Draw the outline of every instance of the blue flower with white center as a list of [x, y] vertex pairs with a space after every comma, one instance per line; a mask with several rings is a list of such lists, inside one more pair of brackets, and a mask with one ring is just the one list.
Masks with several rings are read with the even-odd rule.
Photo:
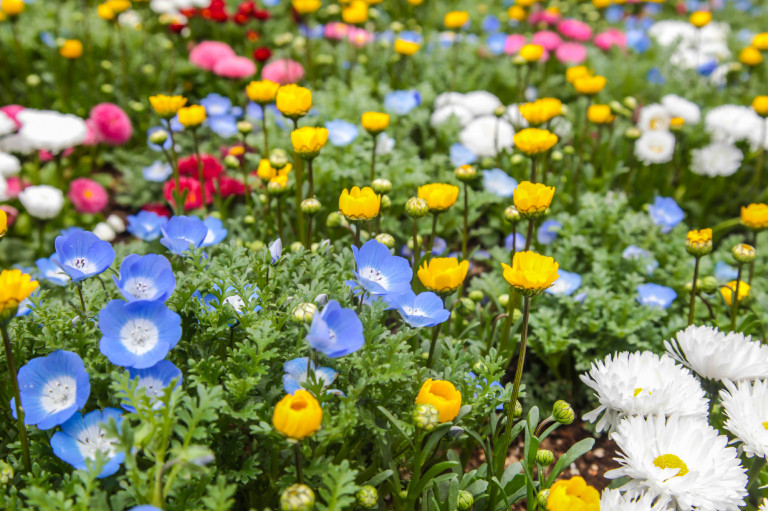
[[718, 282], [728, 282], [733, 281], [738, 279], [738, 270], [730, 265], [723, 261], [719, 261], [715, 264], [714, 271], [714, 275]]
[[[131, 380], [138, 380], [137, 388], [141, 388], [145, 390], [145, 395], [149, 398], [151, 406], [155, 409], [160, 409], [164, 404], [161, 402], [165, 389], [176, 379], [175, 388], [182, 384], [182, 372], [171, 362], [167, 360], [162, 360], [151, 367], [142, 369], [128, 368], [128, 372]], [[121, 405], [124, 409], [130, 412], [136, 412], [135, 408], [123, 401]]]
[[57, 286], [65, 286], [70, 281], [69, 277], [54, 261], [54, 254], [48, 258], [43, 258], [37, 259], [35, 263], [37, 268], [39, 277]]
[[171, 295], [175, 288], [175, 277], [170, 262], [164, 256], [153, 254], [142, 256], [135, 254], [131, 254], [124, 259], [120, 268], [119, 279], [113, 276], [113, 280], [123, 296], [128, 302], [140, 300], [165, 302]]
[[352, 143], [358, 137], [358, 127], [350, 122], [339, 119], [328, 121], [324, 124], [327, 130], [328, 128], [329, 140], [332, 145], [339, 147], [344, 147]]
[[547, 245], [553, 243], [557, 239], [559, 232], [562, 227], [561, 223], [555, 220], [545, 220], [540, 226], [537, 232], [537, 240], [540, 244]]
[[204, 98], [200, 100], [200, 104], [205, 107], [207, 117], [229, 114], [232, 106], [232, 102], [229, 98], [215, 92], [209, 94]]
[[399, 91], [392, 91], [385, 96], [385, 109], [390, 112], [400, 115], [406, 115], [421, 104], [421, 94], [416, 90], [403, 90]]
[[246, 119], [253, 121], [261, 121], [263, 117], [264, 113], [262, 107], [258, 104], [251, 101], [246, 105], [245, 114]]
[[[162, 126], [155, 126], [147, 130], [147, 145], [151, 150], [159, 152], [163, 150], [170, 150], [172, 145], [172, 141], [169, 132], [167, 128]], [[163, 143], [162, 146], [158, 144], [153, 143], [151, 140], [152, 134], [158, 131], [162, 131], [166, 132], [166, 139]]]
[[161, 229], [163, 237], [160, 241], [170, 252], [176, 255], [181, 255], [191, 249], [200, 247], [205, 240], [208, 234], [208, 227], [199, 219], [195, 217], [183, 216], [173, 216]]
[[638, 285], [637, 290], [638, 294], [637, 299], [640, 304], [647, 306], [659, 307], [663, 309], [667, 309], [677, 297], [677, 293], [672, 288], [652, 283]]
[[504, 244], [505, 249], [510, 253], [513, 249], [517, 252], [521, 252], [525, 250], [525, 245], [526, 241], [524, 236], [519, 233], [512, 233], [505, 237]]
[[358, 351], [364, 344], [363, 325], [354, 310], [342, 308], [338, 301], [331, 299], [321, 312], [314, 314], [309, 334], [307, 336], [307, 340], [310, 346], [317, 351], [331, 358], [337, 358]]
[[251, 302], [257, 301], [259, 297], [258, 293], [259, 289], [251, 284], [246, 284], [243, 289], [247, 291], [253, 287], [255, 290], [248, 296], [248, 304], [244, 301], [241, 295], [237, 294], [235, 287], [230, 285], [226, 288], [224, 293], [221, 293], [221, 287], [214, 283], [213, 287], [217, 294], [209, 293], [203, 296], [198, 290], [192, 295], [197, 297], [206, 308], [211, 311], [216, 311], [219, 306], [220, 302], [218, 295], [223, 298], [223, 304], [228, 304], [240, 315], [246, 312], [258, 312], [263, 308], [258, 305], [252, 306]]
[[[290, 395], [301, 389], [307, 389], [307, 383], [311, 383], [312, 379], [318, 383], [322, 383], [322, 388], [325, 390], [332, 384], [338, 375], [338, 372], [329, 367], [318, 367], [306, 357], [302, 357], [291, 360], [285, 362], [283, 380], [284, 391]], [[325, 392], [337, 394], [341, 391], [330, 389]], [[309, 366], [313, 377], [311, 379], [307, 371]]]
[[224, 225], [220, 219], [213, 216], [208, 216], [203, 222], [208, 229], [208, 233], [206, 234], [201, 247], [211, 247], [220, 243], [227, 237], [227, 231], [224, 227]]
[[653, 223], [660, 227], [662, 233], [668, 233], [678, 224], [682, 221], [685, 215], [683, 211], [678, 205], [672, 197], [663, 197], [657, 196], [653, 204], [648, 207], [649, 214]]
[[99, 313], [98, 326], [103, 335], [99, 345], [101, 353], [116, 365], [141, 369], [150, 367], [166, 357], [168, 353], [179, 341], [182, 333], [180, 316], [169, 309], [164, 303], [157, 301], [139, 301], [127, 302], [120, 300], [111, 300]]
[[385, 301], [397, 309], [404, 321], [413, 328], [432, 327], [444, 322], [449, 319], [450, 315], [449, 311], [445, 309], [442, 299], [436, 294], [432, 292], [423, 292], [417, 295], [410, 289], [403, 293], [395, 295], [388, 295], [384, 297]]
[[[488, 390], [492, 392], [497, 399], [501, 396], [503, 392], [503, 388], [501, 384], [497, 381], [492, 381], [488, 386]], [[478, 383], [475, 385], [477, 390], [483, 390], [484, 384], [486, 384], [488, 380], [484, 379], [481, 381], [484, 383]], [[468, 374], [471, 380], [475, 382], [478, 378], [477, 375], [471, 371], [469, 371]], [[504, 403], [502, 402], [496, 406], [496, 411], [502, 411], [504, 408]], [[475, 398], [477, 398], [477, 393], [475, 393]]]
[[238, 134], [237, 121], [236, 116], [229, 114], [224, 115], [209, 116], [206, 121], [211, 130], [220, 137], [227, 138], [234, 136]]
[[655, 269], [658, 268], [659, 264], [655, 259], [651, 252], [635, 245], [628, 245], [622, 253], [622, 257], [626, 260], [642, 262], [644, 269], [648, 275], [652, 274]]
[[271, 260], [271, 264], [276, 264], [280, 258], [282, 254], [282, 242], [281, 238], [278, 238], [270, 244], [268, 248], [270, 254]]
[[453, 143], [450, 148], [450, 160], [453, 167], [457, 167], [474, 163], [477, 160], [477, 156], [470, 149], [459, 143]]
[[155, 182], [165, 182], [173, 172], [171, 166], [167, 163], [156, 160], [150, 165], [142, 168], [142, 175], [146, 181]]
[[410, 282], [413, 276], [413, 272], [407, 260], [401, 257], [392, 255], [389, 248], [374, 239], [367, 242], [359, 249], [355, 246], [351, 246], [358, 269], [354, 273], [358, 283], [366, 292], [372, 295], [400, 294], [410, 289]]
[[[18, 371], [19, 390], [22, 408], [24, 412], [24, 422], [28, 425], [35, 425], [40, 429], [49, 429], [66, 421], [87, 402], [90, 392], [89, 378], [82, 361], [78, 355], [69, 351], [57, 350], [47, 356], [32, 359]], [[11, 399], [12, 417], [16, 418], [15, 400]]]
[[562, 295], [569, 296], [577, 290], [581, 286], [582, 278], [580, 274], [565, 271], [559, 268], [558, 273], [558, 279], [544, 292], [554, 295]]
[[111, 265], [115, 257], [115, 253], [110, 243], [99, 239], [94, 233], [83, 231], [66, 236], [58, 236], [55, 240], [55, 254], [53, 260], [70, 278], [74, 282], [79, 282], [89, 277], [101, 274]]
[[108, 460], [102, 467], [98, 478], [103, 478], [115, 474], [124, 460], [125, 454], [117, 451], [118, 439], [108, 437], [106, 427], [113, 418], [119, 427], [122, 420], [122, 411], [114, 408], [106, 408], [102, 410], [95, 410], [83, 416], [77, 413], [61, 426], [62, 430], [54, 434], [50, 441], [53, 452], [59, 459], [68, 463], [78, 470], [89, 470], [85, 461], [96, 461], [96, 452], [100, 452]]
[[152, 241], [159, 238], [162, 234], [161, 229], [167, 223], [168, 219], [153, 212], [141, 210], [135, 215], [127, 215], [128, 222], [127, 231], [134, 236], [144, 241]]
[[502, 55], [506, 46], [507, 34], [498, 32], [489, 35], [486, 40], [486, 44], [491, 54], [496, 55]]
[[489, 170], [484, 170], [482, 174], [483, 178], [483, 185], [485, 190], [499, 197], [506, 198], [512, 197], [517, 186], [518, 182], [501, 169], [496, 168]]

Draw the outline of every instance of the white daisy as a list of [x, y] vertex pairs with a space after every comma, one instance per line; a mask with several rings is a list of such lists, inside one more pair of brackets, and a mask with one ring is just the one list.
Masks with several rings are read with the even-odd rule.
[[736, 384], [729, 381], [724, 382], [726, 389], [720, 390], [720, 398], [728, 418], [723, 425], [742, 443], [742, 449], [748, 457], [758, 456], [764, 458], [768, 455], [768, 380], [758, 380], [753, 382], [743, 381]]
[[20, 193], [18, 198], [30, 216], [40, 219], [50, 219], [56, 217], [61, 210], [64, 204], [64, 196], [62, 191], [54, 187], [47, 185], [40, 185], [27, 187]]
[[434, 101], [434, 106], [436, 110], [449, 105], [457, 105], [462, 103], [465, 94], [454, 92], [445, 92], [437, 96]]
[[511, 124], [504, 119], [500, 119], [494, 116], [484, 116], [475, 119], [471, 122], [461, 131], [459, 136], [461, 144], [469, 149], [479, 157], [495, 157], [498, 152], [505, 149], [511, 149], [514, 145], [513, 137], [515, 132]]
[[473, 91], [463, 95], [463, 96], [458, 103], [477, 117], [493, 115], [496, 109], [502, 105], [501, 101], [492, 93], [485, 91]]
[[667, 108], [660, 104], [654, 103], [644, 106], [639, 114], [638, 121], [638, 127], [642, 132], [655, 131], [669, 131], [671, 116]]
[[657, 416], [646, 418], [637, 416], [622, 420], [612, 438], [618, 445], [620, 456], [614, 459], [620, 463], [621, 467], [607, 472], [605, 476], [610, 479], [625, 477], [630, 479], [620, 488], [627, 491], [629, 497], [646, 493], [656, 498], [659, 505], [672, 504], [681, 510], [714, 511], [738, 511], [745, 503], [747, 479], [746, 471], [741, 465], [736, 447], [728, 447], [729, 437], [721, 435], [705, 421], [699, 419]]
[[13, 132], [16, 128], [16, 126], [12, 119], [5, 114], [4, 112], [0, 112], [0, 136], [3, 136]]
[[430, 120], [430, 124], [434, 127], [438, 126], [446, 122], [455, 117], [461, 126], [464, 126], [470, 122], [474, 116], [468, 109], [458, 104], [450, 104], [435, 110], [431, 116]]
[[692, 158], [691, 171], [697, 174], [711, 177], [722, 176], [729, 176], [735, 173], [741, 166], [743, 155], [740, 149], [733, 145], [726, 143], [717, 143], [717, 142], [699, 149], [695, 149], [691, 152]]
[[98, 222], [94, 227], [92, 231], [97, 237], [103, 241], [112, 242], [116, 237], [116, 233], [109, 223], [105, 222]]
[[676, 338], [664, 343], [668, 354], [703, 378], [736, 381], [768, 378], [768, 347], [757, 341], [752, 341], [751, 337], [735, 332], [723, 333], [712, 327], [692, 325], [676, 334]]
[[25, 109], [18, 114], [17, 119], [22, 125], [17, 135], [28, 141], [33, 148], [44, 150], [57, 154], [67, 149], [80, 144], [85, 140], [87, 133], [87, 127], [84, 120], [72, 114], [64, 114], [49, 110], [43, 110]]
[[697, 104], [679, 96], [674, 94], [669, 94], [661, 97], [661, 103], [667, 110], [672, 117], [679, 117], [683, 119], [686, 124], [698, 124], [701, 120], [701, 112], [700, 108]]
[[768, 498], [765, 498], [762, 502], [760, 506], [758, 511], [768, 511]]
[[604, 361], [593, 362], [590, 372], [579, 377], [589, 387], [594, 390], [600, 404], [598, 408], [584, 415], [582, 419], [592, 422], [598, 421], [595, 429], [599, 432], [609, 428], [613, 430], [622, 418], [634, 415], [678, 415], [706, 420], [708, 413], [708, 400], [698, 380], [686, 369], [676, 364], [673, 359], [665, 355], [661, 357], [648, 351], [632, 353], [623, 352], [607, 356]]
[[519, 109], [519, 104], [512, 104], [507, 107], [506, 113], [506, 117], [516, 129], [527, 128], [529, 125], [526, 119], [522, 115]]
[[671, 161], [674, 153], [675, 143], [675, 137], [671, 133], [664, 131], [647, 131], [640, 136], [635, 142], [634, 151], [636, 157], [645, 164], [664, 163]]
[[10, 154], [4, 152], [0, 152], [0, 176], [6, 177], [14, 175], [18, 173], [21, 169], [21, 165], [19, 160], [14, 156]]
[[762, 130], [764, 121], [752, 108], [740, 105], [732, 105], [728, 104], [713, 108], [705, 115], [705, 128], [715, 142], [720, 142], [732, 144], [739, 141], [748, 141], [753, 149], [758, 147], [761, 142]]
[[650, 494], [644, 494], [640, 496], [631, 497], [623, 494], [619, 490], [611, 489], [605, 489], [601, 495], [600, 504], [600, 509], [608, 511], [665, 511], [670, 508], [667, 505], [659, 503], [654, 503], [654, 497]]

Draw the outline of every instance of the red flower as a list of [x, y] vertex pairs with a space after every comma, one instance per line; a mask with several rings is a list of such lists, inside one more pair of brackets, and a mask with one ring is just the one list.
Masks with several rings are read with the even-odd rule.
[[254, 1], [251, 0], [247, 0], [240, 3], [238, 7], [238, 12], [243, 14], [248, 15], [252, 14], [256, 9], [256, 5]]
[[[211, 179], [222, 173], [223, 168], [220, 162], [215, 156], [208, 154], [202, 154], [201, 158], [203, 170], [203, 179]], [[192, 155], [178, 159], [178, 168], [180, 174], [189, 176], [198, 177], [198, 172], [197, 159], [196, 155]]]
[[242, 13], [238, 13], [233, 16], [233, 20], [236, 24], [243, 25], [248, 22], [249, 18], [248, 15]]
[[256, 48], [253, 53], [253, 58], [258, 62], [264, 62], [270, 59], [272, 55], [271, 49], [265, 46], [261, 46], [263, 47]]
[[211, 179], [205, 182], [205, 189], [207, 197], [211, 197], [216, 194], [217, 186], [220, 190], [222, 198], [226, 198], [235, 195], [243, 195], [245, 192], [245, 185], [240, 181], [231, 177], [222, 175], [216, 180]]
[[[198, 208], [202, 206], [204, 197], [199, 183], [196, 179], [184, 176], [179, 178], [181, 192], [186, 191], [186, 195], [184, 205], [185, 210]], [[164, 184], [163, 189], [164, 195], [167, 201], [173, 204], [173, 192], [175, 189], [175, 180], [171, 179]], [[206, 194], [205, 199], [207, 204], [211, 202], [211, 194]]]
[[180, 9], [180, 14], [187, 18], [191, 18], [197, 15], [198, 13], [197, 9], [195, 8], [187, 8], [185, 9]]
[[270, 19], [271, 15], [270, 11], [263, 9], [255, 9], [252, 14], [254, 18], [260, 21], [266, 21]]
[[169, 26], [170, 30], [175, 33], [180, 33], [186, 26], [186, 24], [182, 23], [171, 23]]
[[260, 38], [260, 37], [259, 33], [254, 30], [248, 30], [247, 33], [247, 39], [252, 42], [257, 42]]
[[148, 203], [142, 206], [141, 210], [146, 211], [152, 212], [160, 216], [166, 217], [170, 217], [171, 213], [165, 205], [160, 203]]

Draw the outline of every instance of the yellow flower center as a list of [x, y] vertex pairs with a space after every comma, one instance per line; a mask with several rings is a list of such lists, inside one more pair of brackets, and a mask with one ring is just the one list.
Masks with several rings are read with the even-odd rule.
[[676, 455], [672, 454], [664, 454], [654, 459], [654, 465], [659, 468], [664, 469], [670, 468], [671, 469], [679, 469], [677, 474], [672, 477], [678, 477], [685, 476], [689, 471], [683, 460]]
[[639, 395], [643, 390], [642, 388], [636, 388], [634, 391], [634, 395], [635, 397]]
[[764, 428], [764, 429], [768, 430], [768, 421], [764, 422], [762, 424]]

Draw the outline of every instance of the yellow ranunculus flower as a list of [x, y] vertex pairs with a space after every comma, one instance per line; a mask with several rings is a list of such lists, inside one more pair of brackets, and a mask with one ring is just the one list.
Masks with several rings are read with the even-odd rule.
[[527, 18], [527, 13], [523, 7], [516, 5], [514, 5], [509, 7], [507, 11], [507, 15], [510, 19], [518, 21], [523, 21]]
[[153, 108], [158, 115], [163, 118], [172, 118], [187, 102], [187, 98], [180, 96], [155, 95], [149, 97], [150, 103]]
[[439, 421], [443, 423], [451, 421], [458, 415], [462, 402], [462, 397], [460, 393], [450, 381], [434, 380], [430, 378], [424, 382], [415, 400], [415, 405], [429, 404], [435, 407], [439, 413]]
[[4, 237], [7, 232], [8, 227], [7, 216], [6, 212], [4, 210], [0, 210], [0, 238]]
[[[674, 117], [670, 118], [669, 123], [670, 130], [680, 130], [684, 128], [685, 124], [685, 120], [681, 117]], [[655, 121], [651, 121], [652, 124], [655, 124]]]
[[72, 60], [77, 59], [81, 57], [83, 52], [83, 45], [81, 41], [73, 39], [68, 39], [70, 40], [66, 40], [59, 50], [60, 55], [65, 58]]
[[313, 434], [320, 428], [323, 415], [322, 408], [316, 398], [308, 391], [302, 389], [295, 391], [293, 395], [289, 394], [279, 401], [274, 410], [272, 420], [273, 426], [277, 431], [291, 439], [300, 440]]
[[298, 13], [302, 15], [306, 14], [310, 14], [316, 12], [321, 6], [321, 0], [292, 0], [292, 5], [294, 9]]
[[273, 167], [268, 159], [261, 159], [257, 169], [257, 174], [260, 179], [267, 181], [279, 176], [283, 176], [287, 177], [290, 173], [292, 169], [292, 163], [287, 164], [279, 170]]
[[740, 62], [745, 65], [752, 67], [756, 66], [762, 63], [763, 59], [762, 55], [758, 49], [753, 46], [749, 46], [740, 51], [738, 58]]
[[528, 218], [536, 216], [545, 212], [550, 205], [556, 189], [540, 183], [533, 183], [529, 181], [522, 181], [515, 189], [513, 195], [514, 206], [524, 218]]
[[108, 0], [104, 3], [116, 14], [119, 14], [128, 10], [131, 6], [130, 0]]
[[180, 108], [177, 113], [179, 122], [186, 127], [196, 127], [203, 123], [207, 117], [205, 107], [201, 105], [193, 105]]
[[265, 80], [255, 81], [251, 81], [246, 87], [246, 93], [250, 100], [262, 105], [275, 101], [276, 94], [281, 85], [277, 83], [266, 79]]
[[708, 24], [712, 21], [712, 13], [708, 11], [694, 11], [689, 18], [689, 22], [693, 25], [698, 28], [702, 28]]
[[602, 91], [606, 84], [606, 78], [598, 75], [596, 76], [583, 76], [576, 79], [573, 83], [575, 89], [578, 93], [588, 95], [593, 95]]
[[38, 282], [31, 280], [31, 276], [23, 273], [16, 268], [11, 270], [5, 270], [0, 273], [0, 316], [6, 319], [15, 315], [20, 302], [29, 297], [38, 286]]
[[768, 116], [768, 95], [761, 95], [755, 97], [752, 103], [752, 106], [755, 112], [764, 117]]
[[362, 113], [361, 120], [362, 125], [371, 135], [376, 135], [387, 129], [390, 121], [390, 117], [389, 114], [372, 111]]
[[546, 504], [547, 511], [600, 511], [600, 493], [594, 488], [588, 485], [582, 477], [577, 476], [567, 480], [560, 480], [555, 482], [550, 489]]
[[751, 204], [741, 208], [741, 223], [747, 227], [754, 230], [762, 230], [768, 228], [768, 205], [761, 203], [759, 204]]
[[365, 23], [368, 19], [368, 3], [363, 0], [352, 0], [349, 5], [342, 9], [342, 19], [345, 23], [352, 24], [360, 24]]
[[768, 50], [768, 32], [761, 32], [763, 33], [756, 34], [753, 38], [752, 42], [752, 46], [753, 46], [759, 50], [764, 51]]
[[686, 248], [689, 254], [700, 257], [709, 253], [712, 251], [712, 238], [713, 232], [711, 228], [707, 228], [699, 230], [692, 230], [687, 233], [686, 238]]
[[280, 195], [288, 191], [289, 184], [287, 175], [279, 175], [278, 175], [270, 179], [267, 185], [267, 190], [269, 194], [276, 195]]
[[339, 209], [344, 216], [349, 220], [356, 221], [363, 221], [370, 220], [378, 215], [380, 210], [381, 196], [375, 193], [372, 188], [368, 187], [360, 188], [355, 186], [350, 190], [344, 189], [339, 199]]
[[416, 42], [404, 40], [404, 39], [397, 38], [394, 43], [394, 49], [396, 53], [407, 56], [411, 56], [415, 54], [420, 48], [420, 44]]
[[548, 151], [557, 143], [558, 139], [557, 135], [547, 130], [535, 128], [527, 128], [517, 132], [513, 137], [515, 146], [522, 152], [530, 156], [542, 153]]
[[[729, 282], [720, 288], [721, 294], [728, 306], [732, 306], [732, 299], [736, 286], [737, 281], [734, 280]], [[738, 302], [741, 303], [749, 295], [750, 285], [744, 281], [740, 281], [738, 285]]]
[[440, 183], [434, 183], [421, 186], [418, 189], [418, 198], [426, 200], [430, 212], [441, 212], [450, 208], [456, 201], [460, 191], [458, 186]]
[[108, 21], [112, 21], [116, 18], [116, 13], [112, 10], [108, 4], [104, 3], [97, 6], [97, 15], [102, 19]]
[[11, 17], [16, 16], [20, 14], [24, 11], [25, 7], [25, 2], [22, 0], [2, 0], [0, 3], [0, 8], [4, 14]]
[[526, 44], [519, 49], [519, 55], [528, 62], [535, 62], [539, 61], [542, 57], [544, 53], [544, 47], [540, 45], [536, 44]]
[[592, 0], [592, 3], [595, 8], [599, 9], [606, 8], [611, 5], [611, 0]]
[[327, 142], [329, 134], [328, 129], [321, 127], [303, 127], [291, 132], [291, 139], [294, 151], [305, 159], [311, 159], [317, 156]]
[[522, 7], [529, 7], [534, 5], [538, 0], [515, 0], [514, 3]]
[[444, 17], [444, 25], [449, 29], [458, 29], [464, 26], [468, 22], [469, 18], [469, 13], [466, 11], [449, 11]]
[[525, 293], [536, 294], [548, 289], [559, 277], [558, 272], [559, 266], [553, 258], [541, 255], [531, 251], [524, 251], [522, 252], [516, 252], [513, 258], [512, 266], [502, 263], [504, 279], [512, 286], [521, 290]]
[[276, 107], [285, 116], [293, 119], [297, 119], [306, 115], [312, 107], [312, 94], [310, 90], [295, 84], [289, 84], [280, 87], [277, 91], [276, 96]]
[[520, 104], [518, 108], [521, 114], [530, 125], [539, 125], [545, 123], [554, 118], [562, 114], [562, 103], [559, 99], [553, 98], [540, 98], [533, 102]]
[[612, 112], [610, 106], [602, 104], [589, 105], [587, 116], [589, 121], [596, 124], [607, 124], [611, 122], [615, 119], [615, 115]]
[[570, 67], [566, 69], [566, 79], [569, 83], [573, 84], [578, 79], [583, 77], [587, 77], [592, 75], [590, 71], [586, 66], [581, 65], [579, 66]]
[[441, 293], [448, 293], [454, 291], [459, 288], [465, 279], [469, 268], [469, 261], [462, 261], [460, 264], [457, 258], [450, 257], [448, 258], [434, 258], [429, 261], [425, 261], [422, 267], [419, 268], [417, 274], [422, 284], [431, 291]]

